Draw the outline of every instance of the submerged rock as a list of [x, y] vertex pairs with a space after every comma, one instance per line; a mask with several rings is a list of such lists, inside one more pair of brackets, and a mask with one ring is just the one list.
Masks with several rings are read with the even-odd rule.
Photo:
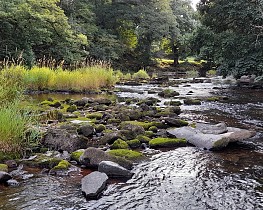
[[129, 178], [134, 174], [130, 172], [130, 171], [116, 163], [111, 161], [103, 161], [99, 163], [98, 171], [101, 172], [105, 173], [110, 177], [122, 177]]
[[227, 127], [222, 123], [215, 125], [204, 124], [198, 123], [195, 128], [191, 127], [184, 127], [173, 129], [171, 129], [167, 131], [169, 135], [175, 136], [178, 138], [184, 138], [190, 143], [198, 147], [199, 147], [211, 150], [218, 149], [225, 147], [231, 142], [247, 139], [255, 135], [255, 133], [256, 132], [243, 129], [228, 127]]
[[0, 171], [0, 183], [5, 183], [9, 180], [13, 178], [12, 177], [9, 173], [2, 171]]
[[83, 178], [82, 177], [81, 183], [82, 187], [81, 188], [83, 193], [87, 199], [97, 199], [100, 195], [102, 191], [106, 188], [106, 184], [108, 179], [108, 176], [104, 173], [99, 172], [95, 171], [96, 172], [93, 172]]

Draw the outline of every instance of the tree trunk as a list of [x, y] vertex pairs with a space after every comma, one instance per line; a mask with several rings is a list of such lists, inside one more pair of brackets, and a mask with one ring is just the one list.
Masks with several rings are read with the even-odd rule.
[[173, 45], [172, 49], [173, 53], [173, 57], [174, 63], [173, 61], [173, 66], [177, 66], [179, 63], [179, 49], [177, 45]]

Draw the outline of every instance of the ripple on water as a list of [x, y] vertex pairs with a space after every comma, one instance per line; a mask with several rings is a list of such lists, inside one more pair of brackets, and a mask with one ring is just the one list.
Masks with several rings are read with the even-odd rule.
[[[245, 180], [241, 178], [239, 174], [226, 172], [220, 166], [220, 162], [217, 163], [212, 153], [203, 151], [191, 147], [187, 148], [181, 148], [154, 156], [150, 162], [140, 164], [135, 170], [135, 176], [125, 184], [117, 185], [106, 192], [102, 198], [98, 201], [90, 201], [85, 206], [89, 209], [152, 209], [209, 209], [259, 209], [263, 207], [259, 200], [263, 198], [262, 195], [256, 195], [254, 188], [259, 185], [255, 180], [247, 178]], [[240, 181], [244, 180], [245, 183]]]

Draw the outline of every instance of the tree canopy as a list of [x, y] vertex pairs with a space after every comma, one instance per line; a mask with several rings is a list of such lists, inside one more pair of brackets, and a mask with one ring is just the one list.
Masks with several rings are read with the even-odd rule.
[[263, 75], [263, 0], [235, 0], [231, 1], [223, 0], [201, 0], [198, 6], [198, 9], [200, 13], [200, 18], [203, 25], [196, 31], [194, 39], [194, 47], [201, 57], [207, 59], [211, 59], [219, 65], [218, 69], [222, 75], [232, 74], [237, 77], [246, 74]]

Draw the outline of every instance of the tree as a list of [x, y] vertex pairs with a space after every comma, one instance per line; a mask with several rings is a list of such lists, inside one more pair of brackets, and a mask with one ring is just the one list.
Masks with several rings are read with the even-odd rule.
[[[223, 0], [202, 0], [198, 6], [201, 17], [201, 22], [206, 26], [207, 32], [213, 35], [215, 43], [212, 47], [213, 55], [213, 59], [218, 63], [219, 67], [218, 69], [223, 75], [232, 74], [237, 77], [246, 74], [250, 74], [263, 75], [263, 50], [262, 46], [263, 38], [262, 34], [263, 18], [263, 0], [235, 0], [231, 1]], [[204, 46], [209, 47], [204, 42]]]
[[189, 34], [192, 33], [197, 24], [197, 21], [195, 17], [195, 13], [191, 5], [191, 1], [187, 0], [171, 0], [171, 7], [173, 14], [175, 17], [177, 25], [176, 24], [177, 29], [171, 30], [170, 37], [171, 48], [173, 53], [174, 65], [175, 66], [179, 64], [179, 54], [182, 54], [184, 51], [186, 46], [185, 39], [188, 39]]
[[22, 51], [22, 55], [28, 65], [32, 65], [36, 59], [41, 58], [45, 56], [54, 58], [58, 60], [65, 59], [69, 61], [76, 59], [76, 52], [78, 51], [81, 44], [86, 42], [86, 37], [81, 34], [74, 34], [70, 27], [62, 9], [57, 6], [59, 0], [0, 0], [0, 46], [1, 50], [0, 59], [9, 58], [16, 58]]

